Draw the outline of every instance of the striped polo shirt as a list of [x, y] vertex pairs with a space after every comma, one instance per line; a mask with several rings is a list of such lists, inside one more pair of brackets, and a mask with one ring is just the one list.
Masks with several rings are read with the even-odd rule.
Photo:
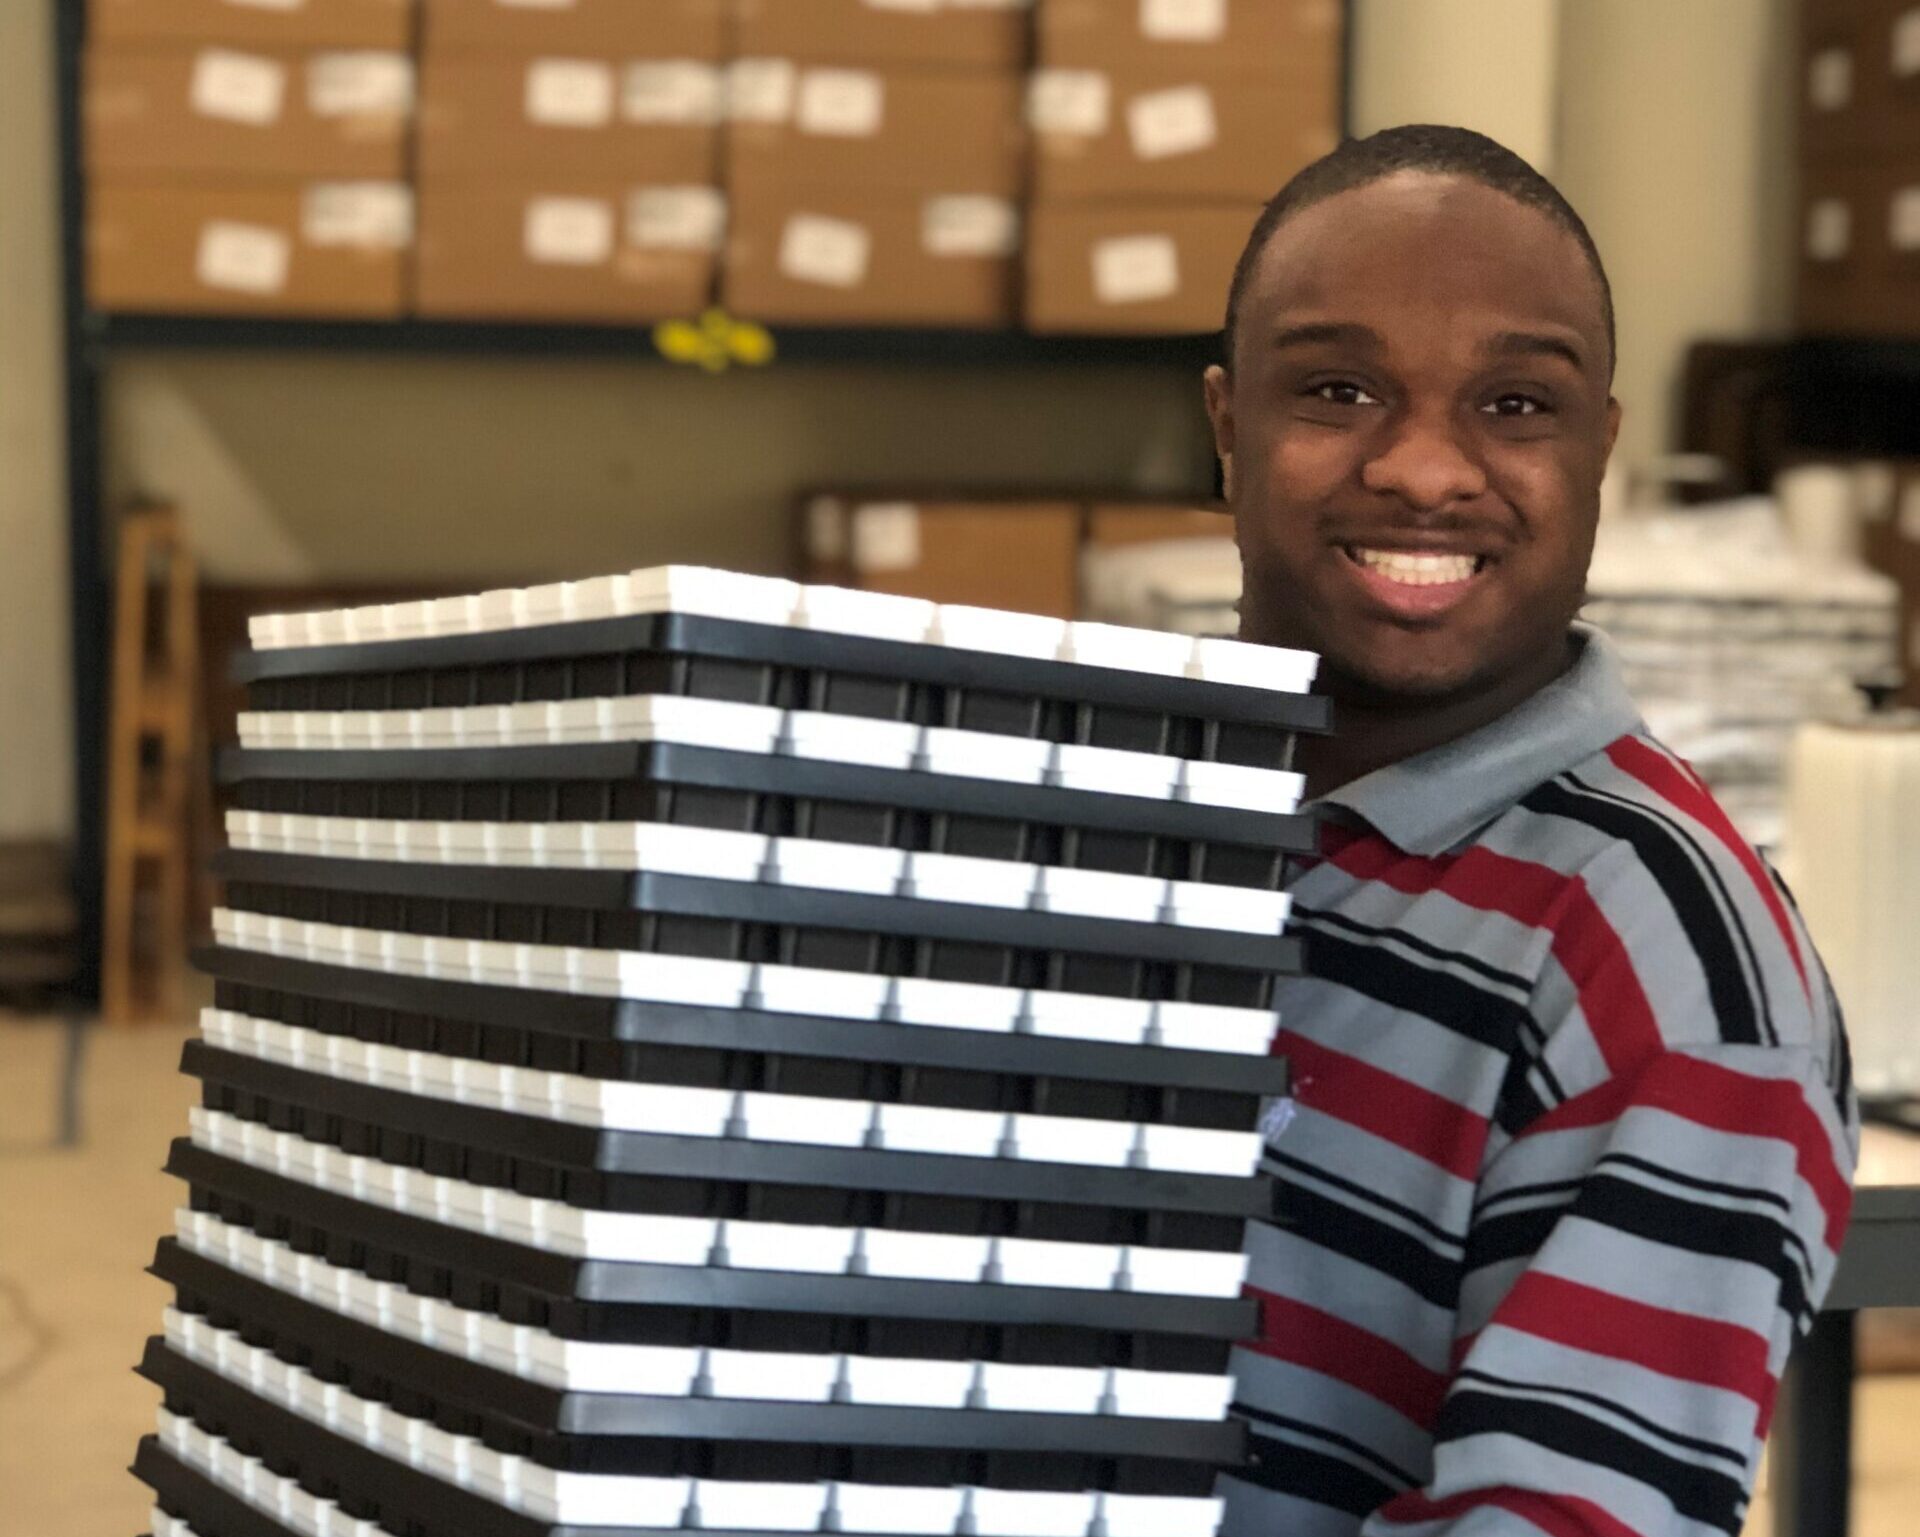
[[1225, 1537], [1659, 1537], [1739, 1531], [1783, 1364], [1830, 1282], [1847, 1216], [1859, 1133], [1838, 1006], [1788, 893], [1683, 762], [1645, 734], [1606, 639], [1582, 626], [1572, 669], [1496, 723], [1328, 794], [1322, 852], [1290, 882], [1308, 972], [1281, 987], [1278, 1050], [1293, 1061], [1294, 1094], [1266, 1112], [1267, 1168], [1279, 1181], [1276, 1222], [1250, 1225], [1251, 1289], [1261, 1303], [1262, 1329], [1234, 1358], [1255, 1462], [1228, 1480]]

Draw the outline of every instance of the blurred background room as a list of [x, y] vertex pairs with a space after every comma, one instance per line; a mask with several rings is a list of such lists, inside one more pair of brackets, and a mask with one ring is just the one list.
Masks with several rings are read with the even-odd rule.
[[[1900, 0], [103, 0], [8, 0], [0, 6], [0, 1169], [0, 1529], [43, 1537], [146, 1532], [148, 1494], [123, 1471], [156, 1397], [132, 1372], [165, 1290], [142, 1271], [179, 1195], [158, 1169], [191, 1099], [174, 1066], [207, 989], [188, 964], [217, 895], [203, 873], [226, 810], [213, 770], [241, 703], [225, 667], [253, 615], [474, 592], [679, 562], [1199, 634], [1232, 633], [1240, 578], [1200, 396], [1232, 266], [1262, 201], [1341, 137], [1408, 122], [1460, 123], [1493, 134], [1555, 180], [1592, 229], [1615, 288], [1625, 422], [1606, 489], [1588, 615], [1622, 644], [1644, 712], [1799, 893], [1849, 1012], [1871, 1122], [1862, 1181], [1920, 1185], [1920, 733], [1903, 709], [1920, 705], [1920, 5]], [[1861, 1288], [1855, 1298], [1763, 1479], [1750, 1530], [1908, 1537], [1920, 1506], [1920, 1299]], [[1920, 1277], [1920, 1202], [1894, 1241]]]

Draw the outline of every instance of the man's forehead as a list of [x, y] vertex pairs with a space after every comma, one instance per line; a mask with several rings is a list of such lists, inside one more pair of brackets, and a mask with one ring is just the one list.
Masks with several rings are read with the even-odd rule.
[[1305, 315], [1364, 323], [1369, 314], [1404, 314], [1432, 308], [1434, 320], [1464, 310], [1485, 314], [1491, 326], [1531, 323], [1564, 327], [1593, 338], [1596, 354], [1604, 349], [1604, 317], [1598, 277], [1576, 238], [1545, 212], [1466, 177], [1400, 173], [1325, 198], [1294, 213], [1274, 232], [1255, 270], [1249, 307], [1271, 324]]

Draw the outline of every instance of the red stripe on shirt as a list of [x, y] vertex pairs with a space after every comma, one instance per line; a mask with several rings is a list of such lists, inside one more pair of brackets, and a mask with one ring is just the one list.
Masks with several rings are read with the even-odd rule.
[[1553, 955], [1578, 990], [1582, 1011], [1610, 1072], [1628, 1072], [1662, 1048], [1656, 1017], [1623, 943], [1581, 878], [1476, 846], [1459, 855], [1429, 858], [1405, 855], [1378, 836], [1349, 843], [1330, 858], [1337, 867], [1358, 880], [1376, 880], [1406, 895], [1421, 895], [1437, 890], [1476, 910], [1500, 914], [1522, 924], [1551, 932]]
[[1852, 1206], [1851, 1183], [1837, 1166], [1829, 1139], [1795, 1083], [1741, 1073], [1680, 1051], [1656, 1057], [1630, 1078], [1611, 1079], [1540, 1116], [1520, 1134], [1525, 1137], [1609, 1123], [1636, 1105], [1658, 1109], [1714, 1131], [1787, 1142], [1795, 1149], [1797, 1172], [1813, 1192], [1824, 1216], [1824, 1243], [1836, 1253]]
[[1317, 1372], [1369, 1395], [1425, 1429], [1430, 1429], [1439, 1411], [1447, 1385], [1446, 1375], [1430, 1370], [1398, 1346], [1343, 1317], [1249, 1286], [1246, 1292], [1261, 1303], [1261, 1334], [1246, 1347], [1260, 1354]]
[[1774, 1391], [1766, 1339], [1753, 1331], [1720, 1321], [1646, 1304], [1535, 1269], [1521, 1276], [1495, 1312], [1492, 1324], [1577, 1349], [1632, 1363], [1674, 1378], [1736, 1393], [1763, 1407]]
[[1466, 1181], [1477, 1177], [1490, 1125], [1486, 1117], [1389, 1071], [1282, 1028], [1274, 1052], [1289, 1059], [1296, 1103], [1374, 1135]]
[[1619, 739], [1606, 749], [1609, 760], [1677, 810], [1707, 829], [1732, 853], [1754, 885], [1785, 942], [1804, 991], [1809, 987], [1806, 967], [1793, 924], [1775, 886], [1750, 846], [1741, 838], [1715, 800], [1697, 780], [1644, 741], [1631, 736]]
[[1572, 1496], [1543, 1494], [1535, 1491], [1501, 1487], [1467, 1492], [1436, 1501], [1419, 1491], [1411, 1491], [1394, 1499], [1378, 1513], [1383, 1520], [1409, 1524], [1451, 1519], [1485, 1509], [1498, 1509], [1528, 1521], [1550, 1537], [1642, 1537], [1595, 1503]]

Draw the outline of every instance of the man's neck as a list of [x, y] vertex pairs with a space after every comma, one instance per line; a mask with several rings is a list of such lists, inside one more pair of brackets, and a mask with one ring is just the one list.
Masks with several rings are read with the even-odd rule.
[[1336, 674], [1325, 678], [1334, 709], [1332, 735], [1300, 737], [1294, 766], [1306, 775], [1306, 796], [1315, 799], [1387, 766], [1456, 740], [1502, 717], [1567, 671], [1578, 653], [1571, 634], [1563, 648], [1544, 652], [1538, 664], [1519, 670], [1484, 689], [1430, 701], [1405, 697], [1394, 698], [1347, 686]]

